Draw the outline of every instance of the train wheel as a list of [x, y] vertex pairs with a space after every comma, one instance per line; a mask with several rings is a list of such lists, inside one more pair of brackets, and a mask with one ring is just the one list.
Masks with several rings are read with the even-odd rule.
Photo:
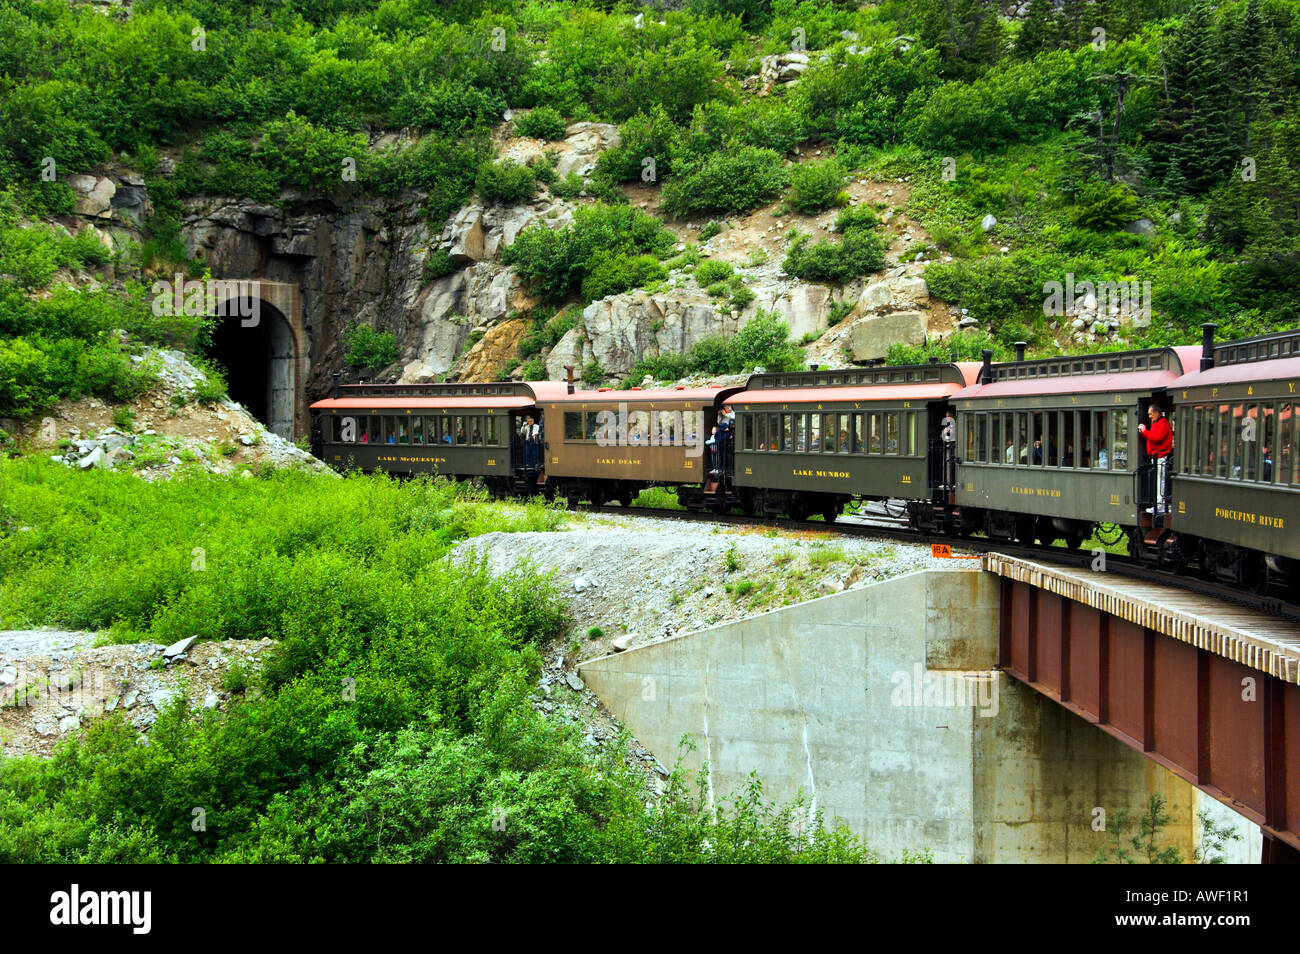
[[618, 500], [623, 509], [627, 509], [631, 507], [633, 501], [637, 496], [636, 492], [629, 490], [624, 490], [619, 493]]
[[824, 506], [820, 512], [823, 517], [824, 521], [828, 524], [834, 523], [840, 513], [840, 508], [838, 504], [831, 503]]

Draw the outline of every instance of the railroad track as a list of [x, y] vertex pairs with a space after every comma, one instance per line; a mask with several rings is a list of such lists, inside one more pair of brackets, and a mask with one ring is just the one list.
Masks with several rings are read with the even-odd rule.
[[[656, 508], [577, 505], [576, 510], [590, 513], [621, 514], [717, 524], [759, 526], [790, 530], [819, 531], [853, 536], [883, 538], [925, 545], [943, 544], [978, 553], [994, 552], [1030, 559], [1044, 560], [1067, 566], [1089, 568], [1095, 557], [1094, 551], [1042, 545], [1031, 546], [993, 541], [978, 537], [956, 537], [919, 531], [910, 527], [906, 518], [894, 516], [895, 509], [872, 501], [857, 512], [843, 515], [833, 523], [818, 521], [793, 521], [786, 518], [763, 517]], [[1228, 585], [1142, 564], [1132, 558], [1106, 551], [1106, 571], [1142, 581], [1175, 587], [1300, 624], [1300, 605], [1274, 595], [1244, 591]]]

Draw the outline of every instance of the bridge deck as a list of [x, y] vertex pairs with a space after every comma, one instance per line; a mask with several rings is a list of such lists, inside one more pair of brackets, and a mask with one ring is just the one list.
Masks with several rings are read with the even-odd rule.
[[1300, 684], [1300, 626], [1262, 612], [1235, 606], [1211, 597], [1115, 574], [1030, 560], [990, 552], [982, 557], [984, 570], [1024, 583], [1082, 604], [1265, 673], [1287, 683]]

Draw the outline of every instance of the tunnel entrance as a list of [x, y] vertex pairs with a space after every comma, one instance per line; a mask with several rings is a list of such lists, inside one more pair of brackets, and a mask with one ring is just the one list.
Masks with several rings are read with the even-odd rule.
[[211, 356], [226, 372], [230, 399], [242, 405], [271, 431], [289, 440], [294, 439], [297, 406], [298, 366], [294, 333], [284, 313], [266, 301], [244, 299], [237, 304], [230, 302], [226, 310], [227, 317], [220, 317], [214, 331]]

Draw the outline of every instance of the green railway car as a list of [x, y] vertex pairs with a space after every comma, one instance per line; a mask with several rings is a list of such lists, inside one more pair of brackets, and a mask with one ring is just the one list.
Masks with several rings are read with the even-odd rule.
[[1167, 389], [1201, 358], [1200, 348], [1184, 347], [1018, 361], [990, 366], [986, 380], [952, 397], [958, 413], [956, 503], [960, 528], [967, 532], [982, 530], [994, 539], [1049, 542], [1059, 538], [1076, 547], [1098, 524], [1141, 527], [1138, 472], [1143, 457], [1138, 427], [1151, 400], [1162, 400]]
[[929, 444], [937, 439], [948, 399], [974, 381], [978, 363], [925, 365], [754, 375], [745, 390], [727, 399], [736, 416], [733, 482], [744, 504], [753, 512], [801, 517], [818, 513], [831, 521], [852, 498], [878, 499], [927, 497], [931, 484]]
[[406, 474], [437, 474], [460, 478], [481, 478], [497, 490], [517, 489], [524, 472], [519, 427], [528, 416], [539, 418], [538, 398], [564, 393], [565, 384], [500, 382], [471, 384], [348, 385], [337, 388], [333, 397], [312, 404], [318, 455], [333, 467]]
[[1296, 579], [1300, 554], [1300, 403], [1300, 330], [1216, 345], [1212, 365], [1178, 380], [1171, 390], [1175, 404], [1176, 474], [1172, 482], [1172, 526], [1185, 557], [1197, 557], [1205, 569], [1226, 580], [1247, 583], [1263, 579], [1265, 561], [1272, 571]]

